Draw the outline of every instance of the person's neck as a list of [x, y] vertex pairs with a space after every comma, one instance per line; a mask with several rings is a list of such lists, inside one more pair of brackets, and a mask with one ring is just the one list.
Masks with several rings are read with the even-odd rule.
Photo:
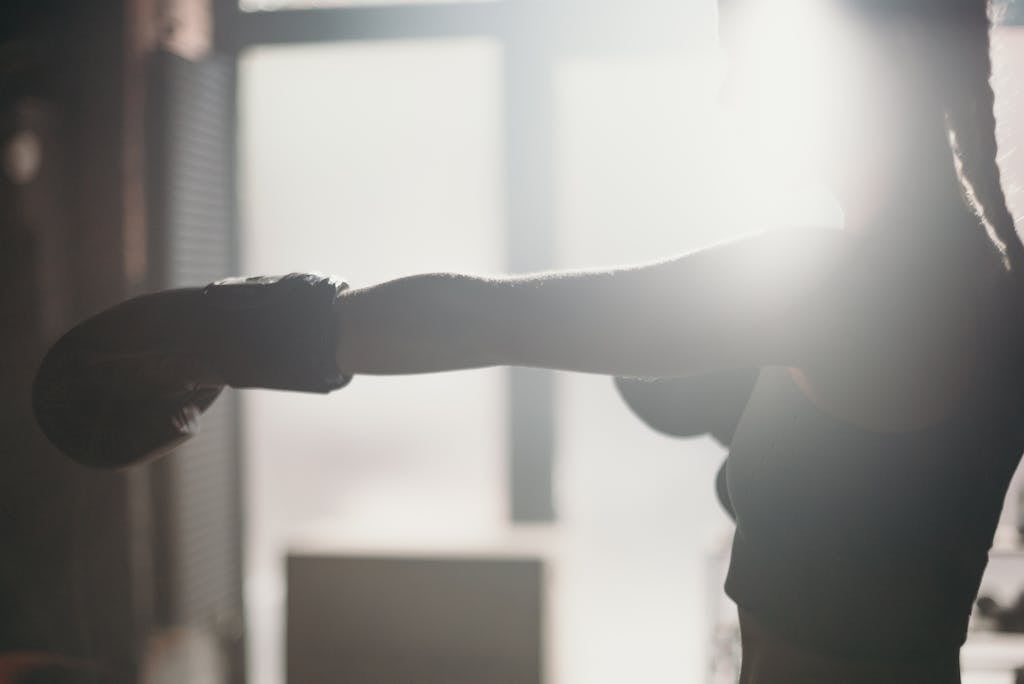
[[927, 178], [919, 176], [911, 183], [891, 186], [891, 190], [872, 204], [858, 203], [844, 205], [844, 230], [865, 238], [870, 245], [893, 258], [917, 274], [931, 272], [942, 278], [949, 278], [951, 272], [989, 273], [994, 266], [997, 253], [980, 220], [967, 204], [952, 168], [949, 177], [943, 178], [933, 173]]
[[978, 221], [965, 202], [961, 185], [955, 169], [945, 119], [923, 116], [915, 117], [917, 125], [900, 127], [908, 133], [898, 137], [881, 137], [878, 144], [887, 145], [869, 166], [875, 173], [861, 172], [861, 177], [851, 176], [852, 182], [845, 187], [839, 184], [837, 195], [844, 214], [844, 228], [854, 233], [869, 235], [877, 232], [927, 237], [934, 241], [964, 235], [967, 221]]
[[977, 223], [977, 219], [966, 203], [950, 159], [947, 168], [925, 168], [921, 164], [916, 175], [908, 171], [902, 175], [906, 180], [895, 178], [869, 197], [845, 197], [839, 199], [844, 217], [843, 227], [852, 233], [868, 236], [877, 234], [913, 238], [922, 238], [937, 242], [964, 237], [968, 223]]

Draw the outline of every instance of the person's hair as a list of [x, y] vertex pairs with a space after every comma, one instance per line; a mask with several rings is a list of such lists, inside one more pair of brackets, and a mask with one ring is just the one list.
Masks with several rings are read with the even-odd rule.
[[[977, 223], [972, 227], [984, 233], [957, 232], [958, 236], [970, 238], [967, 243], [958, 240], [948, 244], [983, 248], [973, 254], [989, 263], [1001, 257], [1002, 273], [994, 274], [987, 267], [975, 273], [994, 306], [984, 315], [985, 343], [1004, 372], [1003, 377], [1015, 379], [1017, 399], [1024, 408], [1024, 353], [1024, 311], [1020, 303], [1024, 298], [1024, 248], [1003, 187], [998, 155], [991, 33], [1006, 0], [837, 0], [883, 24], [907, 22], [914, 45], [912, 71], [921, 75], [914, 92], [936, 117], [936, 123], [944, 125], [949, 147], [934, 152], [952, 160], [954, 188], [959, 186], [961, 197], [950, 197], [975, 215]], [[930, 211], [945, 212], [948, 206], [943, 198], [938, 198]], [[920, 173], [930, 173], [928, 166], [937, 159], [921, 159]], [[992, 289], [994, 275], [1010, 287]]]
[[948, 16], [943, 18], [947, 30], [937, 32], [936, 40], [942, 42], [933, 54], [944, 51], [949, 58], [935, 65], [947, 73], [941, 94], [957, 171], [966, 198], [1002, 254], [1006, 267], [1013, 272], [1024, 268], [1024, 245], [1017, 233], [1014, 218], [1009, 208], [1003, 188], [997, 148], [990, 33], [994, 12], [989, 0], [933, 0], [932, 7], [941, 10], [943, 5], [951, 5]]
[[992, 242], [1002, 255], [1005, 268], [1019, 276], [1024, 267], [1024, 246], [1017, 234], [1004, 192], [997, 157], [995, 99], [992, 85], [991, 28], [1004, 0], [838, 0], [856, 12], [862, 12], [879, 22], [908, 22], [922, 26], [924, 39], [917, 44], [919, 65], [926, 76], [924, 80], [929, 96], [942, 110], [957, 176], [968, 206], [977, 216]]
[[[993, 72], [991, 31], [999, 10], [992, 0], [893, 0], [893, 4], [911, 3], [920, 8], [919, 20], [933, 22], [926, 32], [930, 37], [931, 48], [925, 58], [933, 62], [931, 78], [944, 117], [957, 177], [966, 203], [976, 216], [1002, 259], [1003, 271], [1011, 286], [1008, 293], [1015, 301], [1024, 291], [1024, 248], [1003, 188], [996, 132], [995, 96], [992, 84]], [[989, 330], [993, 352], [1005, 363], [1006, 376], [1017, 380], [1017, 401], [1024, 402], [1024, 357], [1018, 351], [1024, 340], [1024, 312], [1017, 303], [1009, 303], [1007, 308], [997, 307], [994, 319], [989, 319], [999, 330]]]

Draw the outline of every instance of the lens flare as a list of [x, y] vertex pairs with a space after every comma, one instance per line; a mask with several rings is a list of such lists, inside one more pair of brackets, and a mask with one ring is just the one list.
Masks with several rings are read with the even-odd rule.
[[736, 7], [722, 8], [722, 39], [729, 65], [723, 90], [731, 142], [751, 164], [764, 164], [766, 182], [789, 184], [829, 175], [830, 169], [849, 167], [850, 157], [864, 141], [856, 138], [858, 113], [865, 105], [863, 43], [855, 22], [836, 3], [819, 0], [747, 0]]

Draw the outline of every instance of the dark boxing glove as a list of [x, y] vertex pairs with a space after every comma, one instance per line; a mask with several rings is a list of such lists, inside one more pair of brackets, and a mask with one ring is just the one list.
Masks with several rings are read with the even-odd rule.
[[[614, 380], [621, 397], [638, 417], [655, 430], [671, 436], [688, 437], [710, 434], [723, 446], [729, 447], [759, 374], [757, 367], [714, 371], [676, 378], [643, 379], [619, 377]], [[729, 516], [735, 520], [735, 514], [727, 486], [727, 458], [716, 472], [715, 487], [718, 500]]]
[[307, 274], [222, 280], [201, 288], [182, 288], [140, 296], [117, 305], [82, 322], [57, 341], [44, 358], [32, 387], [35, 418], [51, 442], [76, 462], [97, 467], [119, 467], [168, 453], [198, 431], [199, 418], [226, 386], [263, 388], [324, 393], [343, 387], [351, 378], [339, 373], [335, 361], [338, 326], [335, 301], [347, 284], [330, 278]]
[[646, 379], [619, 377], [614, 380], [620, 395], [634, 413], [649, 426], [658, 431], [672, 436], [687, 437], [710, 434], [722, 445], [728, 447], [756, 382], [759, 372], [755, 367], [713, 371], [682, 377]]

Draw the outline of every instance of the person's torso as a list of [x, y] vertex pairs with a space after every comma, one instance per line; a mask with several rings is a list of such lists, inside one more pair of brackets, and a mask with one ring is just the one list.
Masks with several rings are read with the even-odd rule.
[[[916, 329], [900, 308], [908, 299], [866, 303], [881, 312], [873, 329], [861, 316], [836, 344], [836, 361], [802, 373], [776, 366], [763, 368], [735, 433], [728, 461], [727, 486], [737, 523], [726, 591], [746, 610], [783, 637], [814, 650], [843, 656], [903, 660], [954, 650], [961, 644], [1006, 491], [1024, 444], [1016, 380], [1005, 377], [1006, 364], [982, 345], [969, 358], [950, 356], [957, 345], [929, 345], [927, 337], [916, 342], [908, 335]], [[886, 376], [888, 360], [879, 357], [894, 345], [907, 344], [912, 363], [920, 349], [921, 372]], [[953, 372], [932, 381], [927, 372], [941, 368], [944, 360]], [[884, 281], [864, 281], [864, 292], [884, 291]], [[935, 328], [924, 327], [921, 334], [955, 328], [940, 320]], [[879, 423], [872, 424], [871, 397], [877, 397]], [[969, 325], [988, 325], [994, 318], [981, 316]], [[902, 406], [908, 407], [906, 415], [884, 421]], [[914, 414], [915, 396], [928, 408]], [[932, 402], [928, 392], [948, 394]], [[987, 340], [994, 331], [984, 328], [980, 337]]]

